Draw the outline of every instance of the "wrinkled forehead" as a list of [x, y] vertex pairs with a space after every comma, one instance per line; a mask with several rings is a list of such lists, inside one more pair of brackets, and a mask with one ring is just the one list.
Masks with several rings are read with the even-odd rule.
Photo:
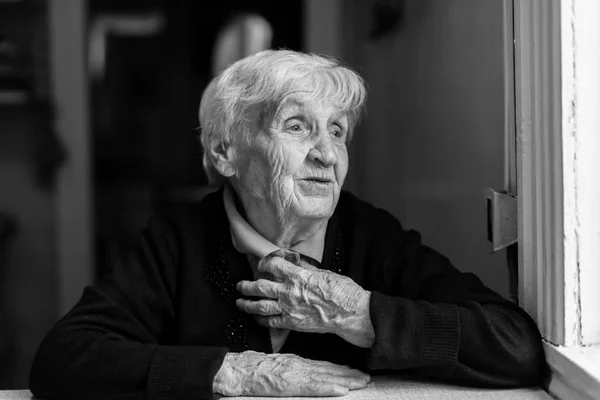
[[297, 91], [290, 94], [282, 99], [275, 108], [271, 114], [275, 118], [288, 112], [320, 112], [324, 110], [334, 116], [342, 116], [346, 113], [328, 98], [322, 98], [319, 96], [315, 96], [313, 92], [307, 91]]
[[263, 108], [263, 116], [271, 119], [277, 116], [282, 110], [293, 109], [304, 110], [308, 108], [313, 109], [318, 109], [322, 107], [328, 107], [332, 108], [332, 114], [343, 115], [348, 114], [348, 106], [343, 98], [343, 94], [338, 91], [333, 83], [316, 74], [312, 76], [288, 81], [282, 88], [275, 98], [265, 104]]

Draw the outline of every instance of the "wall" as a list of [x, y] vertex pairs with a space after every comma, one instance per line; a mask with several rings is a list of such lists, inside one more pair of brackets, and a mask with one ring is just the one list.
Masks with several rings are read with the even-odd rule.
[[576, 287], [565, 294], [567, 302], [575, 303], [564, 307], [577, 310], [571, 317], [576, 324], [581, 324], [577, 343], [586, 346], [600, 344], [600, 314], [598, 310], [600, 303], [600, 227], [600, 159], [598, 155], [600, 148], [600, 62], [599, 46], [600, 42], [600, 3], [581, 0], [570, 0], [562, 4], [561, 38], [562, 118], [564, 225], [564, 240], [565, 252], [571, 253], [572, 258], [565, 257], [564, 276], [576, 277], [579, 294]]
[[370, 87], [367, 116], [353, 144], [350, 175], [351, 189], [360, 196], [390, 211], [400, 219], [404, 226], [421, 232], [424, 242], [449, 257], [459, 269], [476, 273], [486, 285], [508, 297], [508, 275], [505, 252], [490, 253], [487, 246], [484, 188], [504, 189], [504, 115], [503, 24], [502, 1], [458, 0], [406, 0], [404, 8], [404, 17], [400, 28], [379, 40], [370, 40], [371, 21], [368, 3], [355, 1], [353, 15], [347, 28], [346, 47], [347, 58], [365, 77]]
[[55, 196], [56, 233], [59, 315], [63, 315], [74, 305], [81, 295], [84, 286], [92, 282], [93, 270], [93, 255], [91, 233], [93, 229], [93, 221], [91, 217], [92, 194], [90, 184], [89, 124], [85, 61], [85, 20], [87, 1], [70, 1], [49, 1], [48, 19], [49, 39], [52, 44], [50, 57], [51, 69], [51, 88], [53, 104], [55, 111], [55, 130], [67, 154], [66, 162], [58, 172]]
[[[17, 223], [17, 233], [9, 243], [7, 261], [4, 266], [5, 270], [0, 272], [6, 279], [5, 291], [1, 293], [2, 308], [5, 313], [0, 330], [1, 339], [7, 342], [13, 356], [2, 360], [1, 388], [28, 388], [28, 373], [36, 350], [43, 337], [56, 320], [56, 269], [54, 209], [54, 194], [52, 190], [39, 184], [37, 172], [37, 151], [40, 140], [46, 132], [40, 131], [40, 127], [31, 122], [39, 116], [24, 106], [0, 106], [0, 212], [10, 215]], [[0, 268], [4, 262], [0, 259]]]

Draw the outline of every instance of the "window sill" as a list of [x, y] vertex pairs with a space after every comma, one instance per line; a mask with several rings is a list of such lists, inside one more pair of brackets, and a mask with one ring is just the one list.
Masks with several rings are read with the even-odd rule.
[[544, 347], [547, 361], [552, 371], [552, 376], [548, 390], [551, 395], [562, 400], [595, 400], [600, 399], [600, 346], [578, 347], [560, 347], [544, 342]]

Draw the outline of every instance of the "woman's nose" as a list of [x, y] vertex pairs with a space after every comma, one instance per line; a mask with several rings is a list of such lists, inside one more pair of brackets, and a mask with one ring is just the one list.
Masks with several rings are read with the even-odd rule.
[[338, 158], [335, 146], [328, 132], [320, 135], [314, 146], [309, 152], [308, 156], [311, 161], [315, 161], [319, 162], [324, 166], [328, 167], [337, 164]]

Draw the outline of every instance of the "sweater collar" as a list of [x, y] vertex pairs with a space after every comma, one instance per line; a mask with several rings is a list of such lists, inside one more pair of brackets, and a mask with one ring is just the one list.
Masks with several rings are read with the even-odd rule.
[[[269, 241], [260, 234], [241, 216], [236, 207], [233, 190], [229, 185], [225, 185], [223, 193], [224, 206], [230, 226], [230, 231], [233, 245], [237, 251], [246, 254], [252, 254], [260, 258], [262, 258], [280, 248]], [[327, 224], [324, 224], [315, 234], [292, 247], [290, 249], [321, 262], [323, 258], [324, 247]]]

